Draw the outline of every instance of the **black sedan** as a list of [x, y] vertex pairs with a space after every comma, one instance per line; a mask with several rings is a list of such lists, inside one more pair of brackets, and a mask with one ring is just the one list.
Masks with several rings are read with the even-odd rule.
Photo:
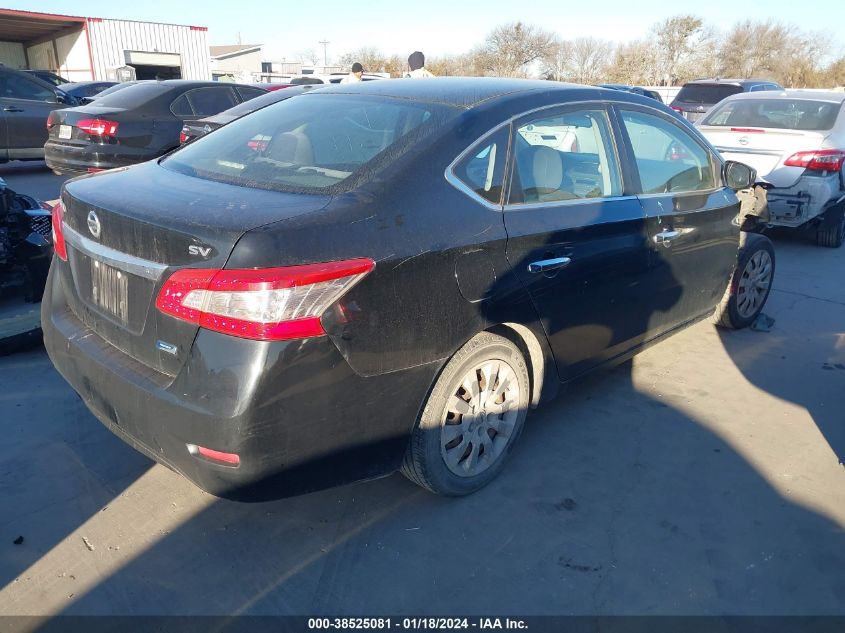
[[158, 157], [178, 146], [180, 131], [185, 122], [215, 114], [254, 97], [265, 94], [261, 89], [244, 85], [182, 80], [138, 82], [96, 99], [88, 105], [52, 111], [47, 121], [49, 137], [44, 147], [45, 159], [48, 166], [59, 174], [94, 172], [138, 163]]
[[272, 104], [302, 94], [318, 86], [305, 85], [307, 86], [293, 86], [275, 90], [235, 106], [218, 114], [200, 119], [186, 122], [180, 133], [180, 143], [190, 142], [245, 115]]
[[[527, 412], [584, 373], [621, 362], [652, 343], [714, 313], [723, 325], [742, 328], [759, 314], [772, 280], [774, 255], [767, 238], [750, 234], [741, 250], [736, 190], [754, 182], [750, 167], [724, 162], [697, 131], [652, 100], [625, 92], [536, 81], [443, 78], [424, 81], [383, 81], [329, 87], [255, 111], [155, 162], [69, 181], [54, 212], [55, 252], [41, 313], [46, 346], [53, 363], [101, 421], [131, 445], [217, 495], [243, 499], [265, 498], [389, 474], [397, 469], [430, 490], [447, 495], [465, 495], [487, 484], [501, 470], [523, 427]], [[685, 151], [667, 159], [670, 144]]]
[[83, 103], [107, 89], [117, 85], [117, 82], [109, 81], [83, 81], [78, 82], [59, 84], [58, 89], [70, 96], [77, 105]]

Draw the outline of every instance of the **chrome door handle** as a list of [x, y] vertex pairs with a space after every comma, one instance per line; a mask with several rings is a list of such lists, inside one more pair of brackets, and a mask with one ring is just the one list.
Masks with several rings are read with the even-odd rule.
[[529, 273], [542, 273], [565, 267], [571, 262], [571, 258], [567, 257], [558, 257], [560, 258], [547, 259], [529, 263], [528, 268]]
[[653, 236], [653, 241], [657, 244], [662, 244], [666, 246], [669, 246], [671, 242], [681, 236], [683, 232], [676, 230], [664, 230], [659, 233]]
[[15, 107], [17, 106], [7, 106], [3, 108], [4, 113], [5, 112], [22, 112], [25, 110]]

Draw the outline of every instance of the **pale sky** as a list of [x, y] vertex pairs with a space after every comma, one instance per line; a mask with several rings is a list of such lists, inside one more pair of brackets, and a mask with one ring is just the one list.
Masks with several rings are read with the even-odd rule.
[[265, 59], [294, 59], [299, 51], [313, 48], [322, 56], [321, 40], [328, 40], [328, 60], [364, 46], [374, 46], [389, 54], [398, 53], [403, 56], [420, 49], [428, 56], [465, 52], [481, 41], [487, 32], [498, 24], [519, 20], [537, 25], [569, 38], [585, 35], [620, 41], [635, 39], [644, 35], [653, 23], [680, 13], [694, 13], [708, 24], [724, 31], [739, 20], [768, 18], [793, 25], [805, 30], [826, 32], [836, 43], [836, 54], [845, 50], [845, 1], [835, 0], [818, 5], [794, 0], [770, 0], [754, 2], [731, 0], [708, 0], [698, 3], [674, 3], [663, 0], [611, 0], [599, 1], [533, 0], [522, 2], [512, 0], [404, 2], [392, 0], [325, 0], [321, 2], [257, 2], [248, 0], [193, 2], [173, 0], [145, 0], [141, 2], [107, 3], [90, 0], [28, 0], [21, 2], [8, 1], [6, 7], [41, 12], [194, 25], [208, 27], [209, 45], [237, 44], [239, 34], [243, 44], [264, 44]]

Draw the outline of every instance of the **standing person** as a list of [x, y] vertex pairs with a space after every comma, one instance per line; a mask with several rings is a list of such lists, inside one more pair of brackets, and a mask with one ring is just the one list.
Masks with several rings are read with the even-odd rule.
[[341, 81], [341, 83], [353, 83], [362, 82], [362, 77], [364, 69], [361, 63], [357, 62], [352, 64], [351, 72], [345, 77]]
[[407, 78], [429, 78], [436, 76], [424, 67], [425, 62], [425, 58], [423, 53], [419, 51], [415, 51], [408, 57], [408, 64], [410, 71], [404, 75]]

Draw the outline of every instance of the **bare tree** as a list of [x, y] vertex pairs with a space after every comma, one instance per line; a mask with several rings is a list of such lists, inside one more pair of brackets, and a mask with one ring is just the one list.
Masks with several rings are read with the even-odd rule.
[[296, 60], [304, 64], [317, 65], [319, 58], [315, 49], [311, 48], [309, 49], [304, 49], [296, 53]]
[[389, 64], [389, 57], [375, 47], [362, 47], [351, 52], [343, 54], [340, 58], [340, 64], [345, 67], [351, 67], [354, 62], [361, 63], [366, 72], [391, 72], [386, 68]]
[[570, 60], [572, 47], [570, 42], [563, 40], [555, 39], [541, 59], [541, 75], [546, 79], [558, 81], [562, 81], [566, 78], [568, 65]]
[[527, 76], [530, 71], [529, 66], [543, 58], [554, 44], [555, 38], [553, 34], [538, 27], [520, 22], [515, 22], [498, 26], [489, 33], [479, 48], [473, 53], [477, 63], [486, 74], [497, 76], [522, 77]]
[[676, 81], [681, 73], [679, 72], [689, 61], [698, 44], [702, 32], [703, 22], [700, 18], [690, 15], [678, 15], [667, 19], [655, 25], [652, 29], [659, 48], [659, 58], [661, 71], [664, 77], [670, 84]]
[[610, 81], [631, 85], [653, 85], [659, 82], [661, 73], [658, 58], [659, 52], [655, 43], [647, 38], [623, 44], [617, 47], [606, 78]]
[[614, 49], [614, 44], [610, 41], [589, 37], [580, 37], [569, 42], [569, 55], [566, 65], [565, 78], [576, 83], [587, 84], [594, 84], [606, 80], [610, 62]]

